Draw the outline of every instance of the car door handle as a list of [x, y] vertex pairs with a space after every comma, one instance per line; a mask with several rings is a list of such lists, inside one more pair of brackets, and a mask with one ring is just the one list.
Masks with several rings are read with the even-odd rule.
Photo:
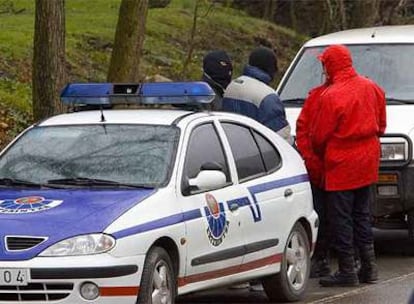
[[229, 205], [229, 210], [233, 212], [237, 210], [238, 210], [239, 206], [237, 203], [233, 203]]
[[293, 194], [293, 190], [289, 188], [285, 190], [284, 195], [286, 198], [292, 195]]

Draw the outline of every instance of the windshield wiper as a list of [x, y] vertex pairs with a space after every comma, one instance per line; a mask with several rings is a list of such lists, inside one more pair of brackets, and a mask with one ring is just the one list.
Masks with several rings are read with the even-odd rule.
[[0, 185], [11, 186], [21, 186], [36, 187], [40, 188], [45, 186], [45, 185], [24, 180], [11, 178], [7, 178], [3, 177], [5, 178], [0, 178]]
[[401, 99], [390, 97], [386, 97], [387, 104], [413, 104], [414, 102], [414, 100]]
[[305, 99], [303, 98], [294, 98], [290, 99], [286, 99], [281, 101], [286, 104], [299, 105], [303, 105]]
[[143, 188], [151, 189], [155, 188], [147, 185], [132, 184], [126, 183], [122, 183], [114, 181], [101, 179], [97, 179], [81, 177], [74, 177], [72, 178], [68, 178], [56, 179], [48, 180], [48, 184], [72, 185], [83, 186], [107, 186], [122, 187], [139, 188]]

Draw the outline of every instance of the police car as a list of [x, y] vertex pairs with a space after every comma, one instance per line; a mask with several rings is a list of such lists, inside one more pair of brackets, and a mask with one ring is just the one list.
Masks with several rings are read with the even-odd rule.
[[[270, 300], [294, 301], [302, 298], [308, 283], [310, 256], [316, 239], [318, 220], [314, 210], [308, 177], [300, 157], [286, 142], [268, 128], [248, 118], [228, 113], [214, 113], [198, 109], [215, 97], [207, 83], [193, 83], [147, 83], [139, 85], [97, 84], [69, 84], [62, 93], [62, 101], [73, 110], [69, 113], [52, 117], [33, 125], [16, 138], [0, 155], [0, 303], [41, 303], [174, 303], [176, 296], [200, 290], [257, 279], [261, 279]], [[173, 104], [172, 109], [165, 109], [160, 104]], [[159, 109], [148, 108], [148, 104], [156, 104]]]

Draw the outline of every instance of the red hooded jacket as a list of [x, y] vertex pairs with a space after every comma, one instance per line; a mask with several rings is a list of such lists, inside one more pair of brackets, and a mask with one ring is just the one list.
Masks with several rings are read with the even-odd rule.
[[350, 52], [344, 45], [334, 45], [327, 48], [319, 58], [324, 66], [327, 73], [329, 85], [322, 93], [319, 99], [317, 112], [313, 121], [310, 136], [312, 148], [323, 160], [325, 184], [325, 189], [329, 191], [338, 191], [355, 189], [375, 183], [378, 178], [380, 151], [379, 135], [384, 133], [386, 125], [385, 94], [383, 90], [372, 81], [357, 74], [352, 65], [352, 60]]
[[296, 122], [296, 141], [297, 147], [305, 162], [305, 165], [307, 169], [311, 183], [317, 187], [324, 188], [323, 159], [315, 153], [312, 147], [310, 135], [310, 131], [318, 109], [318, 105], [321, 94], [328, 88], [327, 84], [324, 84], [310, 91], [302, 109]]

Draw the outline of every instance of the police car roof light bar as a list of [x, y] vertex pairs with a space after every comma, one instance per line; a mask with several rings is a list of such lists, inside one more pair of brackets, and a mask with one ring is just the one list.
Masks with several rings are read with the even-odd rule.
[[159, 83], [125, 84], [99, 83], [73, 83], [66, 85], [61, 94], [61, 101], [65, 104], [77, 106], [88, 105], [96, 105], [131, 104], [177, 104], [198, 105], [211, 103], [215, 97], [215, 93], [207, 83], [203, 82], [161, 82]]

